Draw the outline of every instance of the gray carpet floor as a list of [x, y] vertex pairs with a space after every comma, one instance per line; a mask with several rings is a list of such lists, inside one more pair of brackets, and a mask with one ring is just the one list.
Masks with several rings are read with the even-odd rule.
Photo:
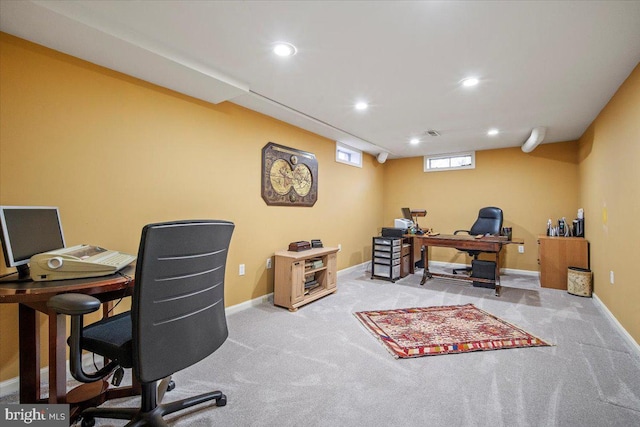
[[[503, 293], [497, 298], [492, 290], [472, 287], [469, 283], [435, 278], [420, 287], [418, 275], [411, 275], [394, 283], [369, 279], [369, 273], [360, 271], [339, 275], [338, 292], [291, 312], [272, 305], [271, 300], [228, 315], [230, 337], [218, 351], [200, 363], [174, 375], [176, 388], [165, 395], [165, 402], [206, 391], [220, 389], [228, 396], [228, 405], [222, 408], [209, 403], [167, 418], [171, 426], [382, 426], [405, 425], [449, 426], [640, 426], [640, 357], [591, 298], [576, 297], [563, 291], [540, 288], [537, 277], [512, 274], [502, 275]], [[357, 311], [464, 304], [471, 303], [555, 345], [548, 347], [509, 349], [396, 360], [352, 314]], [[130, 398], [109, 402], [104, 405], [135, 406], [139, 399]], [[97, 420], [98, 426], [122, 426], [122, 421]], [[0, 403], [18, 402], [15, 394], [1, 399]]]

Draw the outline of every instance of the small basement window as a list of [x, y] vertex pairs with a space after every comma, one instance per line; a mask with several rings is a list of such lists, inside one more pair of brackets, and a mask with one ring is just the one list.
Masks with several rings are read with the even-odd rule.
[[362, 151], [352, 148], [338, 142], [336, 142], [336, 162], [338, 162], [358, 167], [362, 167]]
[[444, 154], [424, 156], [424, 172], [441, 171], [446, 170], [475, 169], [475, 152], [466, 152], [464, 153]]

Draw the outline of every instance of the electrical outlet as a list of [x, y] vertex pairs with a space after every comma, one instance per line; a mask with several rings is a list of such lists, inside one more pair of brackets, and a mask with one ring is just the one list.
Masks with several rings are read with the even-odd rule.
[[240, 264], [239, 267], [239, 274], [240, 276], [245, 275], [245, 264]]
[[612, 271], [610, 271], [610, 284], [614, 284], [614, 272]]
[[525, 252], [524, 247], [524, 245], [519, 245], [518, 248], [518, 252], [521, 253], [521, 254]]
[[266, 263], [266, 267], [267, 269], [271, 269], [272, 267], [272, 260], [271, 258], [267, 258]]

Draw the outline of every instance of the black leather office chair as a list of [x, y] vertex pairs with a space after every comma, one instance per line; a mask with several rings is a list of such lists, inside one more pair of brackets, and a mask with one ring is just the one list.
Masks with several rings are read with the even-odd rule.
[[[503, 222], [503, 212], [500, 208], [494, 207], [484, 207], [479, 210], [478, 217], [472, 226], [470, 230], [455, 230], [454, 235], [465, 233], [473, 236], [490, 234], [491, 235], [500, 235]], [[474, 250], [466, 250], [459, 249], [460, 251], [467, 252], [476, 261], [481, 252]], [[452, 274], [456, 274], [461, 271], [469, 273], [472, 271], [471, 267], [464, 267], [466, 268], [454, 269]]]
[[[88, 408], [81, 413], [83, 427], [95, 425], [95, 418], [131, 419], [129, 426], [151, 425], [166, 426], [162, 416], [214, 399], [218, 407], [226, 405], [226, 397], [221, 391], [214, 391], [167, 404], [159, 404], [166, 389], [166, 381], [173, 373], [186, 368], [205, 358], [219, 348], [228, 336], [224, 303], [224, 284], [226, 259], [234, 224], [226, 221], [196, 220], [151, 224], [143, 228], [137, 261], [131, 311], [106, 318], [83, 328], [83, 315], [98, 310], [101, 302], [92, 296], [81, 294], [61, 294], [50, 299], [48, 305], [51, 309], [71, 316], [70, 363], [72, 374], [78, 381], [89, 382], [100, 380], [119, 367], [130, 368], [142, 387], [140, 408]], [[84, 373], [81, 363], [83, 349], [105, 357], [111, 361], [103, 368], [93, 373]], [[158, 388], [157, 382], [165, 378]]]

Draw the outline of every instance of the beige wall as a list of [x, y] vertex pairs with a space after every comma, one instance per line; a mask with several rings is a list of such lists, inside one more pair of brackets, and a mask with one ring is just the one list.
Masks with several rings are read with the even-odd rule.
[[[342, 244], [337, 267], [341, 269], [370, 260], [371, 238], [384, 226], [391, 226], [403, 206], [428, 209], [429, 213], [420, 223], [443, 233], [470, 226], [482, 206], [497, 205], [505, 209], [505, 226], [513, 226], [515, 236], [525, 238], [525, 254], [517, 254], [517, 248], [509, 247], [503, 267], [537, 271], [536, 235], [544, 233], [547, 219], [574, 218], [577, 208], [585, 207], [596, 293], [635, 339], [640, 342], [638, 306], [640, 288], [632, 279], [632, 260], [638, 252], [638, 202], [640, 131], [640, 72], [637, 68], [578, 143], [543, 144], [528, 155], [518, 148], [477, 152], [476, 169], [467, 171], [422, 173], [422, 158], [390, 160], [382, 166], [367, 154], [362, 169], [334, 163], [334, 142], [230, 103], [208, 104], [0, 33], [0, 204], [60, 206], [68, 244], [91, 243], [135, 253], [143, 224], [179, 218], [216, 218], [232, 220], [236, 225], [228, 262], [226, 305], [233, 305], [273, 292], [273, 272], [264, 268], [266, 259], [292, 241], [319, 237], [328, 245]], [[319, 200], [313, 208], [267, 207], [260, 197], [261, 148], [269, 141], [315, 153], [319, 162]], [[17, 305], [0, 303], [0, 381], [17, 376]], [[467, 261], [449, 250], [436, 251], [436, 259], [455, 262]], [[608, 285], [608, 270], [615, 271], [616, 285]], [[246, 264], [246, 276], [237, 276], [239, 263]], [[605, 202], [608, 214], [606, 225], [601, 218]], [[6, 270], [0, 260], [0, 274]]]
[[[68, 245], [90, 243], [132, 253], [136, 253], [142, 227], [149, 222], [186, 218], [211, 218], [232, 220], [236, 225], [227, 265], [226, 306], [234, 305], [273, 292], [273, 270], [265, 270], [266, 259], [293, 241], [320, 238], [326, 246], [343, 245], [338, 257], [339, 270], [370, 259], [370, 240], [382, 221], [382, 191], [383, 167], [371, 156], [365, 154], [363, 169], [336, 163], [334, 142], [230, 103], [208, 104], [53, 51], [4, 34], [0, 34], [0, 205], [59, 205]], [[266, 206], [260, 195], [261, 150], [269, 141], [315, 153], [319, 164], [318, 202], [312, 208]], [[0, 381], [17, 376], [17, 304], [0, 304]], [[238, 265], [246, 264], [246, 276], [238, 276]], [[1, 260], [0, 274], [6, 271]]]
[[[640, 65], [638, 65], [580, 139], [580, 177], [581, 183], [580, 196], [586, 212], [586, 237], [591, 241], [591, 263], [594, 274], [594, 292], [635, 340], [640, 344], [640, 284], [636, 263], [640, 254], [640, 125]], [[610, 284], [609, 271], [614, 271], [614, 284]]]
[[[485, 206], [497, 206], [504, 210], [504, 226], [513, 228], [513, 236], [524, 239], [525, 253], [519, 254], [516, 245], [508, 245], [502, 268], [538, 271], [537, 236], [546, 232], [546, 223], [549, 218], [555, 221], [564, 216], [570, 221], [576, 216], [578, 207], [578, 146], [576, 142], [544, 144], [528, 155], [519, 148], [480, 151], [476, 153], [476, 169], [423, 173], [423, 157], [390, 160], [385, 170], [384, 191], [384, 224], [392, 227], [393, 219], [400, 217], [402, 207], [426, 209], [429, 213], [418, 221], [422, 228], [428, 227], [443, 234], [450, 234], [459, 229], [469, 229], [477, 217], [478, 210]], [[434, 260], [464, 263], [469, 261], [465, 254], [449, 249], [434, 248], [431, 255]]]

